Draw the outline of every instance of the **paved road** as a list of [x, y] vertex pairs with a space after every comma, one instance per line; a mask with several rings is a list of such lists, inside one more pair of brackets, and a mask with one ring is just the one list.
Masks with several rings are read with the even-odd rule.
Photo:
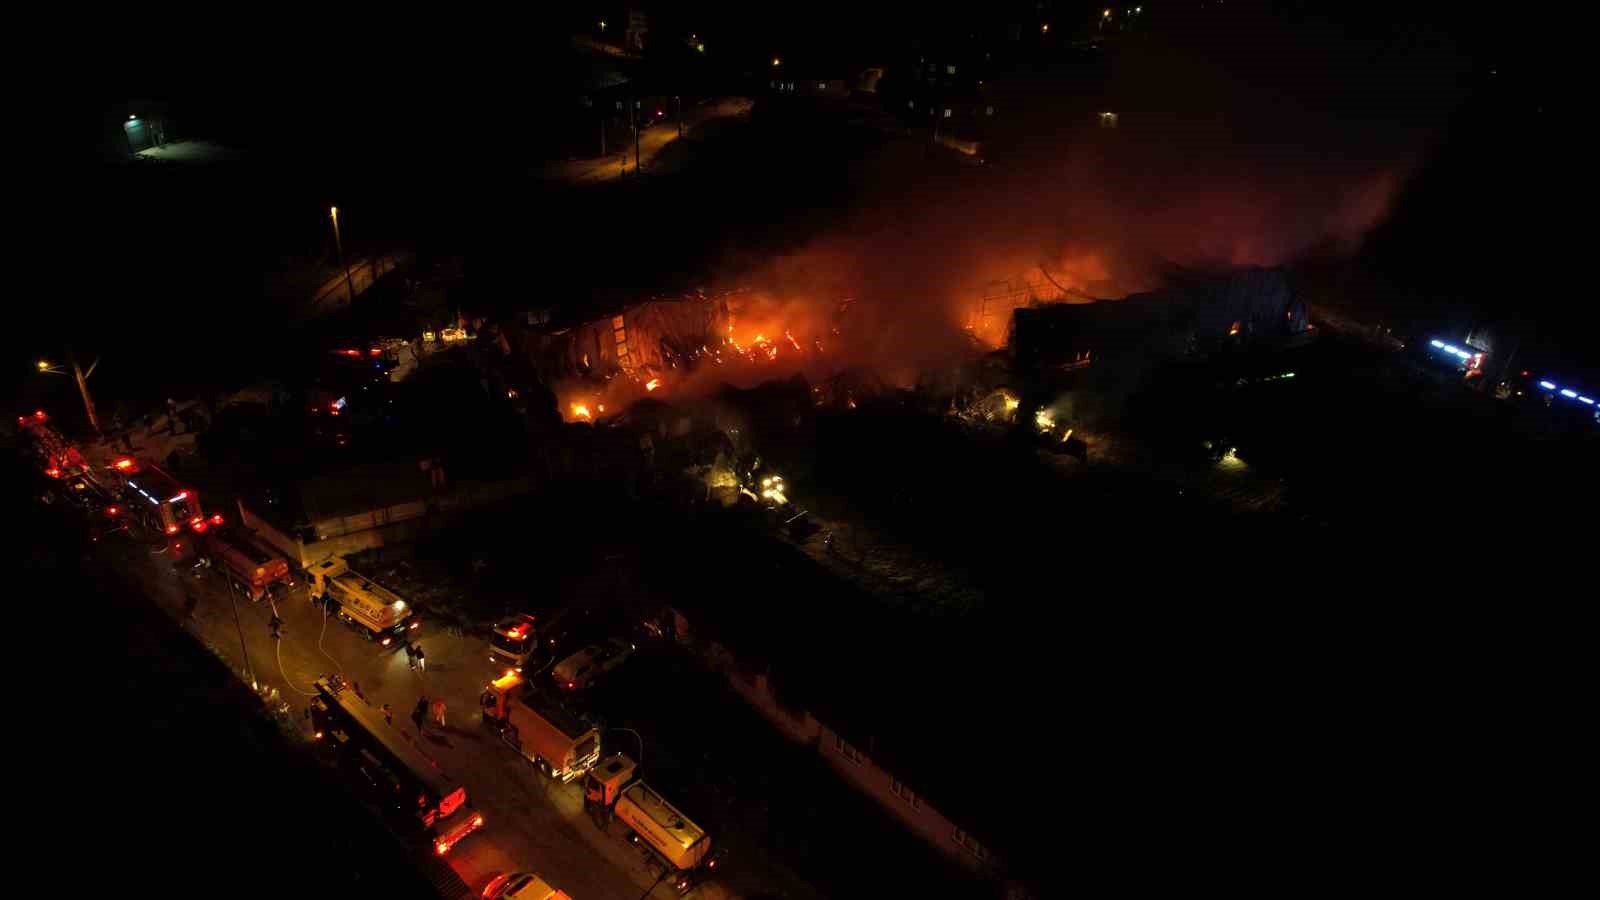
[[[567, 161], [548, 166], [542, 174], [547, 179], [577, 184], [615, 179], [635, 171], [635, 148], [631, 142], [625, 147], [612, 148], [618, 151], [596, 159]], [[684, 138], [692, 138], [695, 131], [712, 122], [748, 115], [754, 103], [749, 98], [726, 98], [702, 105], [684, 108]], [[639, 138], [638, 154], [647, 173], [660, 153], [678, 139], [678, 129], [670, 116], [672, 110], [667, 110], [669, 117], [644, 131]]]
[[[240, 631], [257, 679], [279, 690], [297, 717], [303, 712], [314, 679], [339, 669], [375, 704], [388, 703], [395, 709], [394, 726], [410, 739], [418, 739], [408, 714], [421, 694], [446, 700], [446, 729], [433, 729], [420, 739], [423, 749], [466, 786], [473, 803], [486, 816], [486, 830], [463, 841], [450, 856], [449, 862], [473, 890], [481, 889], [493, 875], [519, 867], [538, 871], [579, 900], [594, 898], [640, 898], [656, 879], [641, 856], [616, 834], [602, 834], [584, 813], [579, 787], [547, 783], [483, 728], [475, 703], [490, 671], [482, 639], [452, 636], [424, 625], [419, 640], [429, 659], [426, 673], [408, 671], [404, 653], [387, 652], [371, 644], [309, 603], [303, 586], [278, 601], [278, 609], [286, 624], [282, 645], [276, 649], [269, 635], [267, 605], [242, 602], [237, 606], [240, 628], [236, 628], [227, 593], [215, 577], [205, 576], [195, 582], [202, 601], [190, 630], [224, 657], [235, 670], [243, 670]], [[135, 542], [104, 546], [161, 607], [176, 617], [182, 614], [185, 581], [173, 572], [165, 556]], [[715, 900], [736, 895], [726, 885], [714, 882], [699, 887], [695, 896]], [[676, 894], [664, 883], [649, 894], [662, 899]], [[739, 882], [759, 880], [757, 873], [728, 873]]]

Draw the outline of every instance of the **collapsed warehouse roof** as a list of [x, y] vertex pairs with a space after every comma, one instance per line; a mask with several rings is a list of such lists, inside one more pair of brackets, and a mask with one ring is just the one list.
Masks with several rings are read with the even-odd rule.
[[728, 297], [711, 298], [698, 293], [675, 299], [657, 299], [634, 304], [607, 316], [538, 331], [530, 336], [529, 354], [539, 375], [549, 383], [576, 375], [657, 372], [677, 367], [703, 346], [716, 345], [721, 324], [728, 319]]
[[1230, 345], [1269, 345], [1306, 333], [1310, 328], [1307, 305], [1293, 293], [1282, 269], [1246, 269], [1218, 278], [1189, 280], [1152, 292], [1132, 295], [1122, 300], [1087, 303], [1060, 303], [1014, 309], [1008, 344], [1019, 366], [1032, 370], [1078, 366], [1094, 361], [1162, 361], [1197, 352], [1207, 353]]

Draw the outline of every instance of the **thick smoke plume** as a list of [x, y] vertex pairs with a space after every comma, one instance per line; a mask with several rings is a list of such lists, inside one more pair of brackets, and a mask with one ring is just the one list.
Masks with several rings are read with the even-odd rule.
[[[1158, 287], [1177, 270], [1210, 272], [1245, 266], [1278, 266], [1308, 255], [1349, 254], [1388, 214], [1456, 101], [1452, 83], [1464, 65], [1450, 44], [1430, 33], [1398, 27], [1364, 36], [1338, 23], [1258, 13], [1232, 18], [1190, 18], [1107, 48], [1104, 61], [1001, 79], [987, 88], [1002, 114], [986, 144], [989, 165], [973, 166], [915, 140], [891, 141], [847, 173], [859, 200], [842, 227], [741, 277], [779, 304], [765, 316], [821, 332], [840, 297], [856, 298], [848, 322], [852, 362], [876, 367], [894, 380], [958, 349], [980, 297], [1005, 281], [1051, 285], [1077, 298], [1115, 298]], [[1114, 129], [1099, 114], [1116, 112]]]

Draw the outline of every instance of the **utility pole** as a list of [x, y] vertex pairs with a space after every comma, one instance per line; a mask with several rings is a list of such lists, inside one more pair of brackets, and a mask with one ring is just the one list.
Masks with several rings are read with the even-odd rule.
[[354, 294], [353, 283], [348, 266], [345, 262], [342, 251], [342, 241], [337, 214], [337, 206], [331, 206], [330, 210], [336, 241], [336, 247], [340, 264], [346, 276], [347, 286], [350, 301], [353, 306]]
[[241, 644], [241, 650], [253, 690], [259, 690], [259, 685], [253, 673], [253, 669], [250, 662], [246, 645], [237, 611], [236, 599], [230, 585], [227, 591], [230, 600], [230, 604]]
[[639, 100], [635, 100], [633, 113], [635, 144], [635, 173], [637, 177], [642, 174], [640, 151], [640, 131], [638, 123]]
[[67, 351], [68, 358], [73, 368], [73, 373], [81, 394], [89, 423], [98, 434], [100, 430], [95, 407], [87, 387], [87, 380], [92, 375], [100, 360], [98, 358], [92, 363], [87, 372], [81, 369], [72, 350], [68, 346]]
[[682, 113], [681, 94], [674, 97], [677, 104], [677, 135], [680, 139], [683, 135], [683, 124]]

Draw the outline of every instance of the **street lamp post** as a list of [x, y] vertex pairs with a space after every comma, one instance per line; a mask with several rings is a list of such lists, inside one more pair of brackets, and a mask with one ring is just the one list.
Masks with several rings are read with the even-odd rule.
[[642, 737], [637, 731], [631, 728], [614, 726], [607, 730], [628, 732], [634, 736], [637, 742], [639, 751], [638, 758], [635, 762], [642, 766], [644, 749]]
[[259, 690], [259, 684], [253, 672], [248, 653], [247, 647], [238, 615], [236, 601], [233, 590], [229, 587], [228, 594], [237, 632], [241, 642], [241, 650], [247, 673], [251, 681], [253, 690]]
[[[98, 433], [100, 430], [96, 410], [87, 386], [88, 379], [96, 369], [100, 360], [97, 358], [86, 372], [80, 367], [70, 346], [66, 352], [72, 368], [72, 374], [77, 384], [84, 403], [86, 414], [91, 427]], [[64, 369], [45, 360], [36, 362], [39, 373], [67, 375]]]
[[336, 247], [340, 264], [346, 276], [347, 286], [350, 301], [353, 306], [354, 298], [353, 282], [342, 252], [342, 241], [337, 214], [337, 206], [333, 206], [329, 208], [336, 240]]

